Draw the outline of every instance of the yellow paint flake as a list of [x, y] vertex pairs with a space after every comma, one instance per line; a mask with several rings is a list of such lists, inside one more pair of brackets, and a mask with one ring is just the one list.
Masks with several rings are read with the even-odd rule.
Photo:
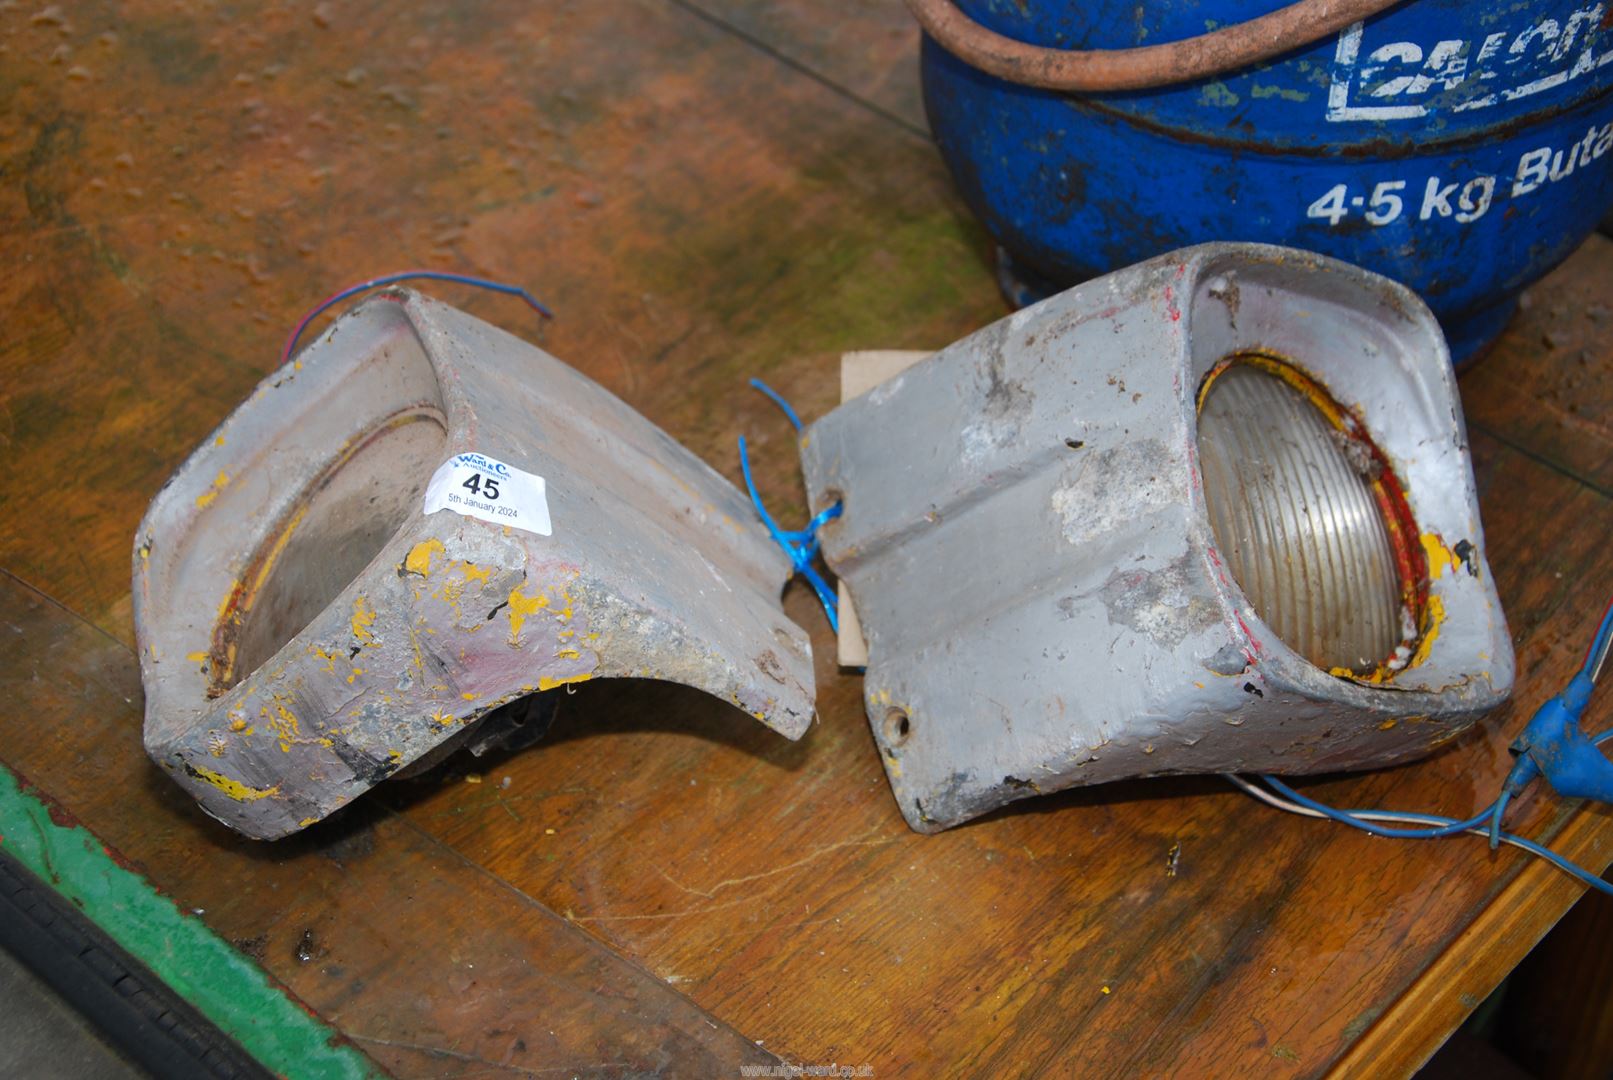
[[247, 802], [256, 801], [274, 794], [278, 791], [278, 785], [267, 789], [255, 789], [244, 784], [239, 781], [201, 766], [187, 763], [187, 771], [221, 791], [228, 797], [238, 802]]
[[568, 648], [557, 651], [556, 657], [562, 659], [569, 659], [573, 660], [580, 659], [580, 653], [577, 649]]
[[473, 774], [467, 774], [464, 778], [465, 782], [469, 784], [479, 784], [483, 782], [483, 779], [481, 775], [472, 773]]
[[209, 654], [204, 651], [195, 651], [186, 655], [186, 659], [192, 662], [199, 663], [205, 663], [209, 658]]
[[269, 725], [279, 739], [280, 748], [285, 752], [289, 752], [293, 743], [300, 737], [300, 727], [296, 716], [282, 704], [276, 703], [274, 713], [270, 715], [266, 706], [262, 712], [269, 717]]
[[1442, 599], [1437, 595], [1430, 594], [1427, 600], [1425, 611], [1425, 627], [1416, 649], [1408, 663], [1408, 668], [1415, 668], [1426, 661], [1439, 634], [1445, 615]]
[[471, 701], [477, 700], [480, 696], [478, 693], [472, 692], [465, 692], [460, 695], [464, 700]]
[[238, 584], [237, 582], [232, 581], [218, 607], [216, 617], [218, 621], [222, 621], [231, 610]]
[[299, 828], [305, 828], [316, 823], [321, 819], [317, 817], [310, 817], [299, 820]]
[[324, 662], [324, 670], [328, 673], [334, 673], [335, 669], [336, 655], [325, 650], [319, 646], [310, 646], [309, 649], [310, 654], [316, 656]]
[[1107, 985], [1103, 985], [1100, 989], [1101, 993], [1105, 995], [1110, 995], [1112, 991], [1111, 987]]
[[1427, 559], [1431, 579], [1442, 577], [1447, 568], [1454, 573], [1460, 569], [1462, 564], [1460, 558], [1444, 544], [1442, 538], [1436, 533], [1424, 533], [1419, 537]]
[[539, 679], [538, 687], [539, 691], [546, 691], [563, 685], [584, 682], [592, 678], [592, 672], [557, 678], [543, 677]]
[[518, 645], [520, 632], [527, 618], [550, 605], [548, 595], [540, 594], [533, 597], [526, 597], [521, 588], [517, 587], [508, 595], [507, 608], [510, 629], [509, 640], [510, 645]]
[[196, 498], [195, 502], [198, 507], [205, 507], [215, 499], [221, 490], [229, 484], [230, 478], [227, 473], [220, 471], [208, 490]]
[[486, 583], [491, 579], [492, 567], [482, 567], [468, 561], [460, 564], [464, 576], [467, 582], [474, 581], [481, 583]]
[[215, 437], [214, 444], [217, 446], [224, 446], [226, 442], [225, 436], [221, 434]]
[[367, 646], [376, 642], [371, 628], [376, 620], [376, 610], [362, 595], [355, 598], [350, 626], [353, 637], [361, 646]]
[[466, 580], [462, 579], [452, 579], [445, 581], [442, 586], [434, 595], [448, 605], [457, 609], [463, 592], [467, 584]]
[[444, 546], [441, 541], [434, 538], [415, 544], [406, 557], [404, 567], [407, 572], [418, 574], [422, 577], [429, 577], [432, 555], [444, 553]]
[[350, 685], [354, 683], [357, 677], [365, 673], [365, 669], [356, 666], [351, 668], [351, 673], [347, 676], [346, 681]]
[[1379, 730], [1386, 731], [1391, 730], [1398, 725], [1396, 719], [1390, 718], [1392, 719], [1387, 719], [1378, 725]]

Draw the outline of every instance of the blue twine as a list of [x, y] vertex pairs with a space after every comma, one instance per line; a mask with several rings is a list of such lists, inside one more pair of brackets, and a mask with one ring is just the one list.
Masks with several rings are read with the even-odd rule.
[[[842, 516], [843, 504], [838, 502], [815, 515], [802, 530], [783, 530], [767, 509], [753, 480], [745, 437], [741, 435], [738, 440], [742, 473], [753, 505], [772, 538], [788, 556], [795, 573], [804, 577], [813, 589], [833, 630], [838, 634], [838, 607], [836, 594], [813, 565], [820, 551], [819, 529], [828, 522]], [[802, 422], [789, 402], [759, 379], [751, 378], [748, 384], [771, 399], [783, 412], [797, 433], [802, 430]]]
[[797, 413], [786, 399], [758, 378], [749, 379], [749, 385], [762, 393], [772, 400], [783, 412], [798, 434], [802, 431], [803, 425]]

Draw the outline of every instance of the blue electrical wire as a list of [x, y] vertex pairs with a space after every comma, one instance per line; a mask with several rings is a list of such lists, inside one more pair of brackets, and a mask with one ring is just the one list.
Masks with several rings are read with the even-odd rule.
[[1274, 776], [1262, 774], [1260, 778], [1289, 800], [1316, 811], [1332, 819], [1377, 836], [1396, 838], [1423, 839], [1457, 835], [1482, 825], [1491, 814], [1491, 807], [1487, 807], [1477, 815], [1465, 821], [1431, 815], [1418, 815], [1441, 827], [1430, 829], [1397, 829], [1383, 826], [1355, 817], [1352, 812], [1328, 806], [1299, 793]]
[[[1264, 774], [1259, 778], [1290, 802], [1333, 820], [1376, 836], [1417, 839], [1427, 839], [1474, 832], [1487, 836], [1493, 850], [1502, 839], [1551, 863], [1587, 885], [1609, 895], [1613, 895], [1613, 886], [1588, 870], [1544, 846], [1503, 830], [1502, 820], [1514, 793], [1506, 787], [1490, 805], [1465, 821], [1438, 815], [1394, 812], [1394, 818], [1427, 823], [1431, 827], [1423, 829], [1390, 828], [1364, 819], [1361, 815], [1379, 814], [1383, 811], [1339, 810], [1303, 795], [1273, 776]], [[1600, 622], [1581, 669], [1583, 675], [1595, 681], [1609, 653], [1613, 651], [1613, 602], [1610, 603]], [[1600, 746], [1613, 738], [1612, 730], [1595, 737], [1594, 742]]]
[[290, 335], [281, 354], [282, 365], [291, 359], [301, 335], [312, 321], [332, 306], [361, 292], [408, 280], [437, 280], [469, 285], [520, 298], [547, 320], [554, 317], [552, 311], [522, 287], [452, 272], [428, 270], [410, 270], [377, 277], [342, 290], [324, 300], [302, 318]]
[[1586, 869], [1546, 847], [1511, 833], [1501, 833], [1502, 837], [1512, 843], [1549, 862], [1578, 879], [1587, 885], [1605, 894], [1613, 896], [1613, 885], [1596, 876]]
[[[1609, 602], [1587, 652], [1581, 670], [1582, 674], [1594, 683], [1600, 674], [1601, 667], [1613, 642], [1613, 601]], [[1509, 774], [1508, 782], [1503, 788], [1502, 793], [1493, 805], [1488, 831], [1490, 847], [1494, 850], [1498, 847], [1502, 834], [1501, 828], [1503, 816], [1514, 794]], [[1613, 737], [1613, 729], [1597, 737], [1593, 741], [1597, 746]]]
[[[1374, 835], [1404, 838], [1431, 838], [1454, 835], [1475, 830], [1492, 814], [1493, 804], [1465, 822], [1439, 815], [1394, 811], [1395, 817], [1424, 822], [1437, 827], [1420, 830], [1388, 829], [1355, 816], [1376, 812], [1365, 810], [1340, 810], [1304, 796], [1274, 777], [1262, 774], [1262, 779], [1285, 798], [1334, 820]], [[1501, 838], [1551, 863], [1592, 888], [1613, 896], [1613, 886], [1577, 864], [1544, 846], [1509, 832], [1500, 832]]]
[[1512, 797], [1511, 792], [1504, 789], [1492, 805], [1488, 832], [1490, 849], [1495, 850], [1499, 847], [1502, 829], [1501, 829], [1503, 817]]
[[[843, 504], [838, 502], [815, 515], [803, 530], [783, 530], [766, 508], [753, 480], [746, 441], [742, 434], [738, 440], [742, 473], [753, 505], [768, 532], [789, 558], [796, 573], [804, 577], [813, 589], [833, 630], [838, 634], [838, 607], [836, 594], [813, 565], [820, 549], [818, 530], [829, 521], [839, 517], [843, 511]], [[798, 434], [804, 426], [789, 402], [759, 379], [753, 377], [748, 384], [771, 399], [783, 412]]]

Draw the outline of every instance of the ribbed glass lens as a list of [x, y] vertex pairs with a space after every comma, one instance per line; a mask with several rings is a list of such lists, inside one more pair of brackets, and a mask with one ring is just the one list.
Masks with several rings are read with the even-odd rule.
[[1259, 616], [1294, 650], [1322, 669], [1372, 672], [1393, 654], [1402, 639], [1400, 579], [1389, 536], [1371, 485], [1375, 461], [1364, 446], [1351, 440], [1300, 390], [1269, 370], [1236, 362], [1215, 377], [1200, 410], [1198, 437], [1204, 492], [1212, 527], [1228, 567]]

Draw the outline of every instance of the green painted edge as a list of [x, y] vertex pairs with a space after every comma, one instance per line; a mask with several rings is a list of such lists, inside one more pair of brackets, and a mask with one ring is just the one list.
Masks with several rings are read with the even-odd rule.
[[82, 911], [88, 918], [270, 1071], [283, 1076], [318, 1078], [366, 1078], [387, 1076], [378, 1066], [274, 983], [263, 969], [211, 931], [200, 919], [187, 914], [134, 871], [124, 867], [106, 845], [22, 783], [16, 774], [0, 763], [0, 846]]

